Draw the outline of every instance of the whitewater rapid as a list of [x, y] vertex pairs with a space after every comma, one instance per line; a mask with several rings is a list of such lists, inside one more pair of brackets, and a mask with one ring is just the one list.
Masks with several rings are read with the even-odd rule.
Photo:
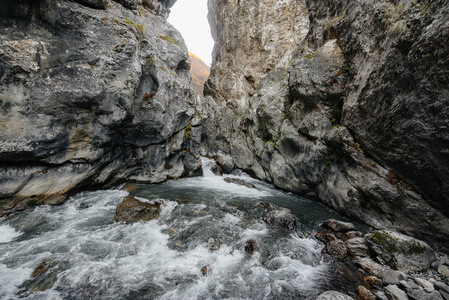
[[[0, 299], [312, 299], [329, 285], [330, 268], [321, 255], [322, 245], [310, 236], [322, 221], [330, 217], [340, 217], [324, 207], [309, 200], [277, 190], [266, 184], [245, 176], [226, 175], [248, 181], [256, 185], [256, 190], [224, 182], [222, 177], [215, 176], [207, 170], [205, 176], [170, 181], [159, 185], [134, 185], [130, 192], [117, 189], [80, 193], [59, 206], [41, 206], [14, 214], [0, 222]], [[166, 199], [159, 219], [146, 223], [125, 224], [114, 221], [116, 206], [130, 193], [142, 201], [151, 201], [160, 198]], [[275, 207], [288, 207], [298, 218], [300, 226], [294, 231], [268, 225], [262, 219], [264, 212], [258, 205], [262, 202], [268, 202]], [[245, 243], [251, 239], [257, 243], [258, 249], [251, 255], [244, 251]], [[33, 272], [43, 262], [52, 267], [42, 274], [32, 277]], [[205, 276], [202, 270], [205, 266], [208, 271]]]

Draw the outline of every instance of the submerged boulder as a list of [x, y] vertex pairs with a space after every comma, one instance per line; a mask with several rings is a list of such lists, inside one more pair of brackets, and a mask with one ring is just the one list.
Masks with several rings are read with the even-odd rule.
[[429, 269], [432, 262], [436, 261], [435, 253], [427, 243], [419, 240], [396, 232], [390, 231], [379, 230], [365, 236], [370, 247], [376, 254], [378, 259], [382, 261], [393, 269], [407, 273], [425, 271]]
[[123, 202], [119, 204], [116, 210], [115, 221], [123, 221], [127, 223], [142, 221], [146, 222], [154, 219], [158, 219], [160, 214], [160, 205], [143, 202], [140, 201], [131, 196], [128, 196], [124, 198]]
[[27, 290], [32, 293], [44, 291], [52, 288], [57, 280], [57, 276], [55, 272], [59, 263], [58, 261], [50, 260], [46, 259], [39, 264], [34, 270], [32, 274], [32, 278], [24, 282], [20, 287]]
[[256, 188], [254, 184], [248, 182], [241, 179], [233, 178], [232, 178], [226, 177], [228, 178], [224, 178], [224, 181], [228, 183], [231, 183], [240, 185], [245, 186], [249, 188]]
[[279, 210], [275, 210], [268, 213], [267, 213], [263, 219], [266, 223], [274, 225], [277, 225], [291, 230], [295, 229], [297, 224], [296, 217], [287, 209], [281, 209]]

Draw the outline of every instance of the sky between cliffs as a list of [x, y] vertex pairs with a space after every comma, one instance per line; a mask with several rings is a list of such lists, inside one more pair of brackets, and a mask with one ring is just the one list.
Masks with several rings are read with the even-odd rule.
[[172, 8], [168, 20], [174, 27], [180, 31], [187, 45], [189, 51], [202, 59], [206, 64], [211, 65], [212, 53], [214, 42], [211, 36], [210, 27], [207, 18], [208, 9], [207, 8], [207, 0], [178, 0]]

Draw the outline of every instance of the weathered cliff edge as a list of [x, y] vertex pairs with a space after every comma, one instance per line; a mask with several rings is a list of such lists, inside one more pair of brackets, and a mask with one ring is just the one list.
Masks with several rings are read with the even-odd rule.
[[248, 1], [209, 1], [211, 26], [216, 43], [211, 75], [205, 89], [209, 118], [204, 127], [201, 153], [217, 157], [224, 169], [241, 168], [254, 176], [287, 190], [317, 198], [345, 215], [357, 218], [377, 228], [391, 228], [419, 237], [448, 251], [449, 229], [449, 121], [447, 117], [449, 105], [448, 75], [449, 55], [449, 6], [447, 1], [395, 1], [353, 0], [337, 1], [321, 0], [249, 2]]
[[190, 63], [185, 45], [180, 35], [165, 19], [174, 0], [133, 1], [129, 0], [114, 1], [92, 0], [65, 1], [43, 0], [29, 0], [13, 1], [1, 0], [0, 5], [0, 146], [0, 215], [42, 203], [57, 204], [76, 191], [113, 185], [125, 180], [154, 183], [195, 173], [200, 167], [198, 145], [200, 134], [194, 108], [195, 97], [190, 85]]

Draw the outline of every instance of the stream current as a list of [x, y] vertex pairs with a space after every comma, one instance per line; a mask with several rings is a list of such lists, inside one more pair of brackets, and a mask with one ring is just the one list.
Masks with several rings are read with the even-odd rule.
[[[344, 219], [319, 203], [280, 190], [242, 174], [223, 176], [243, 179], [254, 184], [256, 189], [224, 182], [222, 177], [214, 175], [206, 168], [202, 177], [186, 178], [155, 185], [129, 185], [127, 191], [119, 189], [80, 193], [58, 206], [41, 206], [13, 214], [0, 222], [0, 299], [313, 299], [324, 290], [335, 289], [335, 266], [321, 254], [323, 245], [312, 236], [327, 218]], [[127, 224], [114, 221], [116, 206], [129, 194], [142, 201], [152, 202], [160, 198], [165, 199], [159, 219], [144, 223]], [[267, 210], [287, 208], [297, 217], [298, 227], [292, 230], [265, 223], [263, 219]], [[255, 240], [256, 248], [253, 254], [247, 253], [245, 246], [248, 240]], [[41, 272], [34, 271], [39, 265]]]

